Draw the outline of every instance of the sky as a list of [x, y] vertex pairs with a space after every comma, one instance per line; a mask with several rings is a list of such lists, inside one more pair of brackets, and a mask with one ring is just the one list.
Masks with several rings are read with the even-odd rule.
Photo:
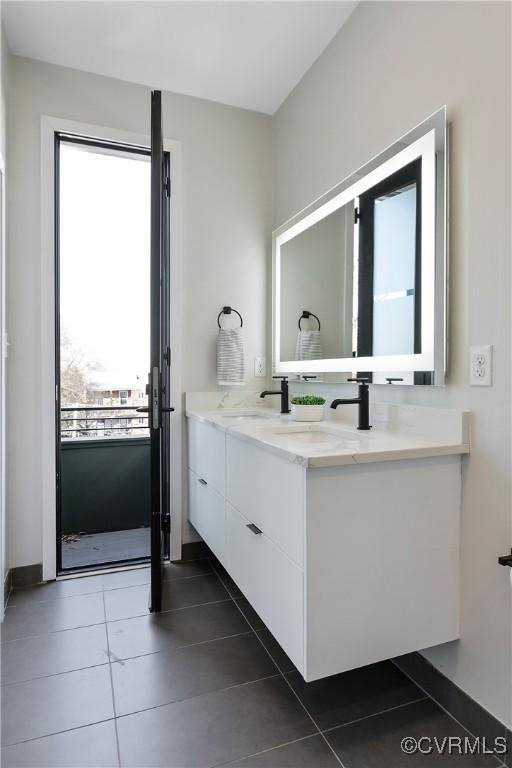
[[[62, 330], [87, 360], [114, 374], [114, 378], [135, 378], [138, 374], [145, 382], [149, 368], [150, 226], [150, 158], [139, 159], [132, 156], [108, 155], [98, 151], [86, 150], [76, 145], [62, 143], [60, 157], [60, 318]], [[126, 383], [120, 380], [119, 387], [125, 387]]]

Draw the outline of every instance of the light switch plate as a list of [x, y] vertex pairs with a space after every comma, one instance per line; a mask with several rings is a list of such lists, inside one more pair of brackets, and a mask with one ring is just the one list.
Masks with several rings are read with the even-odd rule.
[[262, 378], [266, 377], [266, 357], [254, 357], [254, 376]]
[[492, 386], [493, 368], [493, 349], [492, 345], [485, 345], [483, 346], [472, 346], [470, 349], [470, 386]]

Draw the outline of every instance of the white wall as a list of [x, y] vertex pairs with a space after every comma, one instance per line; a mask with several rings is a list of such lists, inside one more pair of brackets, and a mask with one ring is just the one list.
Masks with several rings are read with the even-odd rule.
[[0, 23], [0, 150], [5, 160], [6, 157], [7, 143], [7, 105], [8, 91], [9, 63], [10, 57], [4, 27]]
[[[497, 557], [511, 548], [510, 441], [510, 245], [511, 192], [510, 4], [498, 2], [375, 2], [361, 2], [334, 40], [276, 114], [274, 124], [274, 164], [275, 226], [279, 225], [446, 102], [452, 128], [451, 273], [451, 363], [447, 388], [395, 388], [391, 391], [379, 386], [378, 398], [393, 397], [398, 401], [469, 408], [474, 414], [471, 457], [464, 461], [462, 535], [462, 640], [424, 653], [438, 668], [506, 724], [511, 722], [511, 605], [508, 569], [497, 566]], [[492, 342], [495, 349], [495, 380], [493, 388], [468, 388], [468, 346]]]
[[[271, 121], [268, 116], [179, 95], [163, 93], [164, 135], [182, 143], [183, 228], [183, 294], [184, 323], [181, 360], [174, 359], [174, 365], [182, 365], [182, 389], [205, 391], [216, 389], [215, 372], [216, 317], [222, 305], [231, 304], [243, 314], [248, 365], [247, 389], [254, 389], [262, 383], [252, 379], [252, 357], [267, 354], [268, 312], [261, 311], [268, 302], [267, 273], [271, 208]], [[40, 336], [41, 301], [40, 186], [40, 117], [48, 115], [149, 135], [150, 91], [146, 87], [12, 56], [10, 91], [10, 122], [12, 141], [9, 147], [9, 163], [17, 169], [10, 181], [10, 262], [8, 280], [11, 341], [9, 386], [9, 473], [8, 508], [11, 521], [10, 567], [42, 562], [41, 504], [42, 484], [41, 453], [41, 404], [38, 392], [43, 354]]]

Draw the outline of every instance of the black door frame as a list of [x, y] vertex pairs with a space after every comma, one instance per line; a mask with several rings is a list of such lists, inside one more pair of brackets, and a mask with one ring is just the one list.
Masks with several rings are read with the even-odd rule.
[[[56, 473], [55, 477], [56, 489], [56, 574], [60, 575], [99, 570], [126, 565], [136, 565], [150, 562], [150, 554], [144, 558], [125, 560], [108, 561], [88, 566], [80, 566], [63, 569], [62, 561], [61, 455], [61, 425], [60, 362], [60, 148], [63, 143], [74, 144], [120, 153], [124, 153], [151, 157], [151, 149], [146, 146], [101, 139], [62, 131], [54, 131], [54, 138], [54, 310], [55, 325], [54, 329], [55, 353], [55, 459]], [[169, 298], [170, 292], [169, 269], [169, 258], [164, 258], [165, 271], [163, 277], [167, 298], [164, 311], [166, 321], [163, 328], [164, 338], [169, 339]], [[168, 466], [163, 476], [163, 497], [168, 509], [170, 505], [169, 501], [170, 483]], [[165, 429], [163, 443], [167, 461], [170, 453], [170, 440], [169, 429]], [[164, 537], [165, 549], [168, 558], [170, 533], [170, 514]], [[167, 200], [167, 212], [165, 217], [167, 222], [166, 243], [169, 244], [170, 224], [170, 206]], [[164, 162], [170, 178], [170, 152], [164, 152]], [[165, 254], [171, 254], [168, 246]]]

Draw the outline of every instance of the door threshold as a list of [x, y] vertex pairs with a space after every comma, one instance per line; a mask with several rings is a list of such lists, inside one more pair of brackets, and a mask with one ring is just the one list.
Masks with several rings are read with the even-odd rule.
[[90, 567], [87, 569], [79, 570], [71, 572], [59, 574], [56, 578], [57, 581], [62, 581], [94, 575], [100, 575], [118, 572], [129, 571], [150, 567], [150, 559], [148, 558], [147, 560], [138, 562], [133, 564], [123, 564], [107, 566], [101, 566], [98, 568]]

